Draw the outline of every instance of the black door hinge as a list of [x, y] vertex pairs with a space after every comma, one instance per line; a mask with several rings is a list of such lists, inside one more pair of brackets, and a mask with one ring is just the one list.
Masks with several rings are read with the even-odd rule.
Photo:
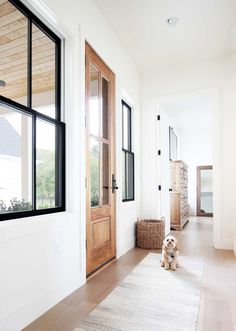
[[161, 150], [158, 150], [158, 154], [160, 157], [161, 153]]
[[160, 121], [160, 115], [157, 115], [157, 120]]
[[158, 185], [158, 190], [161, 191], [161, 185]]

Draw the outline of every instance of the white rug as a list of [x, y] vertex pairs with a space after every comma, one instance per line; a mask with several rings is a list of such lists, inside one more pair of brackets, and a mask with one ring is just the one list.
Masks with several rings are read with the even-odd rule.
[[186, 257], [179, 257], [181, 267], [176, 271], [167, 271], [160, 266], [160, 254], [150, 253], [121, 283], [110, 295], [91, 312], [87, 319], [81, 322], [74, 331], [101, 331], [105, 330], [140, 331], [190, 331], [195, 330], [198, 317], [200, 298], [200, 293], [203, 275], [204, 263], [202, 259], [198, 259]]

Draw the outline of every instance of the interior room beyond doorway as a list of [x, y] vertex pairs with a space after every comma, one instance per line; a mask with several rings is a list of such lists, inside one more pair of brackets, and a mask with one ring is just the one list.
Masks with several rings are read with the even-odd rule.
[[[213, 193], [212, 172], [214, 171], [213, 148], [213, 142], [214, 104], [212, 96], [197, 93], [190, 95], [183, 95], [176, 98], [170, 98], [159, 104], [159, 110], [161, 117], [159, 133], [160, 145], [161, 151], [168, 151], [168, 153], [162, 153], [160, 164], [160, 176], [162, 181], [161, 204], [161, 215], [165, 215], [170, 218], [170, 228], [181, 231], [191, 216], [213, 216]], [[199, 172], [199, 169], [205, 169], [205, 172]], [[178, 224], [177, 218], [181, 219]], [[163, 186], [163, 179], [166, 183]], [[180, 175], [176, 175], [178, 171]]]

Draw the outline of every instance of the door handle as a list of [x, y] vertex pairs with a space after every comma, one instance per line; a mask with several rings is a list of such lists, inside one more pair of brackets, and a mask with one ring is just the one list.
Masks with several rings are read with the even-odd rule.
[[116, 181], [115, 175], [113, 173], [112, 178], [112, 193], [115, 193], [115, 190], [119, 189], [118, 188]]
[[106, 186], [103, 186], [103, 189], [108, 189], [110, 187]]

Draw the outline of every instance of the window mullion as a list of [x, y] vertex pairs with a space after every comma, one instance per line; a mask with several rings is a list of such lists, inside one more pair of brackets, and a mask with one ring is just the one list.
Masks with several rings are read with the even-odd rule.
[[[32, 114], [32, 210], [36, 210], [36, 116]], [[27, 78], [28, 90], [27, 96], [28, 98], [28, 102], [27, 104], [28, 108], [32, 109], [32, 21], [29, 17], [28, 20], [28, 74]]]
[[127, 163], [127, 158], [128, 160], [127, 156], [127, 152], [125, 152], [125, 199], [129, 198], [128, 197], [128, 178]]
[[27, 62], [28, 60], [27, 66], [28, 64], [27, 75], [27, 104], [28, 108], [32, 109], [32, 21], [29, 17], [28, 22], [28, 57]]
[[61, 121], [62, 117], [61, 119], [61, 41], [59, 40], [56, 44], [55, 53], [56, 51], [55, 58], [55, 89], [56, 93], [55, 106], [55, 118], [59, 121]]
[[34, 114], [32, 117], [32, 209], [35, 210], [36, 210], [36, 117]]

